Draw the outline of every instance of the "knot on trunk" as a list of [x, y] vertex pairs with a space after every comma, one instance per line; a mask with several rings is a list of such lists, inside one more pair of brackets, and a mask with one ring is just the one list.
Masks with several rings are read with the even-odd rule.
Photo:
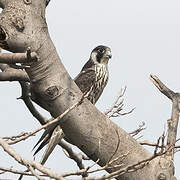
[[25, 28], [23, 20], [19, 17], [16, 17], [13, 22], [14, 27], [20, 32], [23, 32], [24, 28]]
[[7, 50], [9, 49], [8, 45], [6, 41], [8, 36], [4, 29], [0, 26], [0, 47]]
[[28, 5], [32, 3], [32, 0], [24, 0], [24, 3]]
[[49, 88], [45, 90], [45, 94], [48, 99], [53, 100], [55, 99], [62, 94], [62, 92], [63, 88], [56, 86], [53, 86], [49, 87]]
[[165, 174], [161, 173], [160, 173], [158, 177], [158, 180], [166, 180], [166, 178]]

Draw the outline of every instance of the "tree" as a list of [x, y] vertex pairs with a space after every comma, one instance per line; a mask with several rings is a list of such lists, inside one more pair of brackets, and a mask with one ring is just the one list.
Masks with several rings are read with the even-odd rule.
[[[155, 150], [155, 156], [145, 149], [127, 133], [111, 121], [84, 98], [80, 91], [67, 73], [59, 58], [52, 42], [49, 36], [45, 20], [45, 2], [41, 0], [35, 2], [27, 1], [7, 0], [5, 1], [1, 0], [1, 7], [5, 9], [1, 14], [1, 47], [16, 54], [11, 55], [3, 54], [1, 63], [9, 64], [13, 64], [13, 68], [3, 64], [0, 69], [4, 70], [2, 74], [2, 80], [15, 80], [21, 82], [22, 86], [27, 85], [21, 81], [26, 81], [30, 80], [31, 84], [31, 92], [37, 97], [36, 102], [51, 113], [54, 119], [65, 112], [69, 112], [58, 121], [69, 140], [78, 147], [92, 159], [102, 166], [106, 166], [109, 161], [114, 163], [112, 168], [106, 168], [108, 172], [116, 172], [119, 176], [122, 170], [122, 175], [116, 178], [137, 179], [156, 179], [166, 177], [166, 179], [172, 179], [173, 173], [173, 153], [176, 136], [175, 130], [173, 135], [169, 136], [167, 145], [165, 150], [158, 153]], [[173, 110], [177, 110], [178, 98], [176, 94], [164, 87], [157, 77], [151, 75], [151, 78], [157, 87], [173, 101]], [[16, 160], [28, 167], [31, 172], [38, 176], [32, 168], [36, 168], [46, 174], [52, 173], [42, 167], [34, 162], [26, 161], [17, 156]], [[23, 67], [26, 71], [15, 69], [14, 63], [23, 63]], [[10, 147], [1, 138], [1, 144], [7, 151]], [[173, 112], [172, 120], [177, 120], [177, 111]], [[115, 165], [123, 164], [118, 172]], [[160, 146], [164, 149], [164, 143]], [[58, 174], [53, 174], [55, 178]]]

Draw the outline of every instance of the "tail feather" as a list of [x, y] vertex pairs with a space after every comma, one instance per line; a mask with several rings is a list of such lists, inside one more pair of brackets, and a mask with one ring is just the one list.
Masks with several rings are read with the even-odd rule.
[[54, 130], [52, 134], [48, 143], [48, 145], [46, 149], [40, 162], [42, 165], [45, 163], [51, 153], [59, 142], [64, 136], [64, 134], [61, 128], [59, 127], [61, 126], [57, 126]]
[[54, 149], [55, 147], [64, 136], [64, 134], [62, 130], [58, 124], [58, 127], [56, 122], [55, 124], [53, 124], [46, 129], [42, 135], [39, 140], [35, 145], [33, 148], [33, 151], [38, 145], [38, 148], [36, 150], [33, 155], [35, 156], [44, 146], [48, 144], [48, 145], [44, 153], [40, 163], [43, 164], [45, 163], [51, 153]]
[[[34, 152], [33, 156], [35, 156], [46, 144], [48, 144], [50, 137], [51, 137], [51, 134], [47, 134], [45, 137], [43, 137], [43, 139], [41, 140], [41, 141], [38, 141], [38, 143], [34, 147], [33, 149], [35, 149], [36, 146], [39, 145], [35, 152]], [[40, 142], [42, 143], [39, 145]], [[43, 140], [43, 141], [42, 140]], [[41, 141], [42, 141], [42, 142]]]
[[33, 148], [32, 151], [40, 144], [40, 145], [37, 149], [33, 155], [37, 154], [49, 141], [51, 137], [51, 136], [53, 133], [53, 132], [57, 125], [57, 123], [53, 123], [55, 124], [52, 124], [48, 127], [47, 128], [42, 135], [38, 141]]
[[[32, 151], [44, 140], [47, 138], [48, 134], [48, 133], [49, 132], [45, 131], [44, 132], [38, 141], [33, 148]], [[34, 155], [36, 154], [35, 152]], [[37, 151], [37, 150], [36, 149], [36, 151]]]

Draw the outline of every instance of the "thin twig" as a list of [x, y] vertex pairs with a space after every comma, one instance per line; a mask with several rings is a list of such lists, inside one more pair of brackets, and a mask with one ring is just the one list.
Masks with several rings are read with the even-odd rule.
[[[68, 153], [68, 154], [67, 158], [68, 157], [72, 159], [76, 162], [78, 167], [79, 167], [80, 171], [81, 169], [85, 169], [85, 167], [82, 160], [84, 159], [88, 159], [89, 161], [88, 157], [84, 157], [86, 156], [81, 153], [78, 153], [78, 154], [74, 152], [70, 145], [66, 143], [66, 141], [62, 139], [59, 143], [59, 144], [66, 152], [65, 154], [67, 155], [66, 153]], [[84, 177], [87, 177], [87, 174], [84, 174]]]
[[154, 159], [159, 156], [161, 156], [167, 152], [163, 152], [165, 153], [159, 153], [154, 156], [154, 155], [148, 158], [136, 163], [132, 165], [127, 166], [109, 174], [104, 175], [100, 177], [93, 177], [95, 178], [91, 177], [85, 179], [87, 180], [103, 180], [115, 178], [126, 173], [133, 172], [143, 168]]
[[28, 168], [34, 176], [39, 180], [46, 180], [44, 178], [40, 177], [40, 175], [36, 173], [32, 166], [30, 164]]
[[158, 143], [155, 143], [149, 142], [145, 140], [145, 141], [140, 142], [141, 145], [145, 145], [149, 146], [154, 147], [162, 148], [162, 146], [157, 144]]
[[33, 104], [30, 98], [30, 86], [27, 82], [23, 82], [22, 81], [18, 82], [20, 83], [22, 90], [22, 94], [20, 98], [17, 99], [22, 99], [27, 107], [28, 109], [35, 118], [39, 121], [41, 125], [43, 125], [47, 123], [47, 119], [40, 114]]
[[132, 137], [136, 136], [138, 134], [142, 131], [146, 129], [147, 128], [143, 126], [145, 126], [145, 122], [143, 120], [142, 124], [140, 124], [138, 128], [135, 130], [129, 133]]
[[[121, 97], [123, 97], [127, 88], [126, 86], [123, 91], [122, 87], [120, 91], [120, 92], [115, 101], [109, 109], [104, 112], [105, 115], [107, 115], [111, 112], [112, 112], [114, 108], [118, 103], [118, 101], [119, 101]], [[123, 102], [122, 103], [123, 99], [119, 104], [122, 104]]]
[[[96, 169], [95, 170], [91, 170], [91, 168], [95, 166], [99, 161], [99, 159], [91, 165], [89, 166], [85, 169], [80, 170], [66, 173], [62, 174], [63, 178], [64, 177], [75, 175], [81, 175], [86, 172], [86, 173], [90, 174], [91, 172], [91, 174], [97, 172], [109, 169], [110, 168], [112, 168], [112, 164], [116, 161], [120, 159], [124, 159], [129, 153], [125, 153], [127, 154], [124, 154], [116, 158], [109, 162], [104, 166]], [[120, 164], [119, 166], [121, 166]]]
[[14, 141], [8, 142], [9, 145], [16, 144], [16, 143], [26, 139], [32, 136], [43, 129], [44, 129], [53, 124], [58, 122], [59, 121], [67, 114], [72, 110], [82, 103], [82, 101], [87, 97], [83, 95], [81, 99], [69, 108], [62, 113], [61, 115], [56, 118], [52, 120], [49, 120], [49, 122], [37, 129], [32, 132], [31, 132], [24, 136]]
[[117, 117], [129, 114], [133, 112], [135, 108], [134, 108], [127, 112], [122, 113], [121, 110], [122, 112], [123, 108], [124, 104], [123, 105], [124, 99], [120, 99], [124, 96], [126, 90], [126, 86], [124, 89], [121, 89], [119, 94], [115, 101], [110, 108], [106, 111], [103, 113], [106, 115], [110, 118], [113, 117]]
[[[9, 172], [10, 173], [22, 175], [30, 176], [34, 176], [34, 175], [28, 172], [21, 171], [10, 168], [6, 168], [0, 167], [0, 170], [4, 173]], [[47, 175], [40, 174], [42, 175], [39, 176], [42, 176], [47, 177]]]
[[31, 167], [36, 169], [44, 174], [48, 175], [49, 177], [54, 178], [60, 180], [64, 180], [64, 178], [59, 174], [53, 172], [49, 169], [41, 165], [41, 164], [34, 161], [31, 161], [23, 159], [18, 153], [17, 155], [17, 152], [9, 145], [1, 138], [0, 139], [0, 147], [1, 145], [3, 149], [20, 164], [27, 167], [32, 173], [32, 169], [28, 167], [32, 166]]
[[7, 141], [8, 140], [14, 141], [15, 140], [22, 137], [27, 135], [29, 133], [25, 132], [23, 132], [15, 136], [5, 137], [2, 138]]
[[154, 155], [156, 155], [158, 150], [158, 147], [160, 143], [161, 137], [159, 137], [157, 141], [157, 145], [154, 150]]
[[[158, 143], [149, 142], [145, 140], [146, 141], [138, 142], [142, 145], [144, 145], [154, 147], [162, 148], [166, 148], [165, 144], [164, 146], [160, 145], [156, 144]], [[173, 148], [177, 149], [180, 148], [180, 144], [178, 147], [178, 145]]]

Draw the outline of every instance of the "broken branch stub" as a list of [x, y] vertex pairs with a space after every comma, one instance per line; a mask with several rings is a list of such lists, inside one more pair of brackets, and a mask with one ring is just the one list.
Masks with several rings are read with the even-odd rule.
[[180, 106], [180, 94], [178, 93], [176, 93], [168, 88], [165, 84], [161, 82], [157, 76], [151, 75], [150, 78], [153, 83], [160, 91], [161, 92], [166, 96], [172, 101], [172, 109], [171, 118], [172, 119], [168, 120], [168, 132], [166, 148], [168, 151], [167, 156], [171, 156], [170, 157], [172, 161], [174, 157], [175, 146], [178, 127], [179, 120]]

